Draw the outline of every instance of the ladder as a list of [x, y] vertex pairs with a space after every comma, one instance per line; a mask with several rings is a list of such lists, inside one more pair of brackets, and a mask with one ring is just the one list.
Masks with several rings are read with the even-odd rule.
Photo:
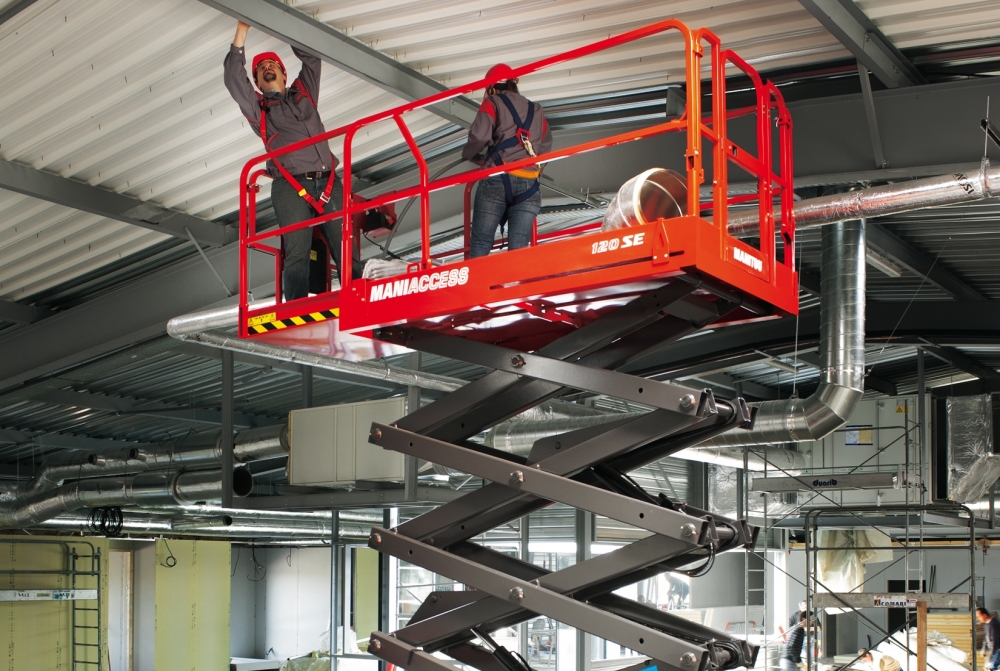
[[[72, 599], [71, 604], [71, 658], [73, 671], [95, 668], [99, 670], [103, 668], [104, 648], [102, 642], [101, 628], [102, 622], [100, 606], [102, 597], [101, 562], [101, 550], [96, 548], [91, 555], [80, 555], [75, 547], [70, 550], [70, 586], [74, 591], [79, 587], [78, 580], [87, 579], [96, 583], [96, 600], [82, 600]], [[89, 561], [89, 567], [81, 571], [79, 563]]]
[[[476, 381], [410, 413], [392, 425], [372, 424], [370, 443], [481, 477], [485, 486], [391, 529], [373, 527], [368, 546], [462, 583], [475, 590], [432, 592], [405, 626], [392, 634], [373, 632], [369, 651], [387, 662], [414, 671], [454, 671], [454, 666], [433, 654], [439, 652], [482, 671], [528, 671], [527, 663], [491, 640], [489, 633], [542, 615], [635, 651], [645, 658], [628, 670], [701, 671], [753, 667], [758, 648], [744, 640], [614, 594], [617, 588], [691, 565], [706, 566], [719, 552], [754, 548], [758, 529], [743, 520], [726, 518], [643, 490], [627, 473], [728, 430], [751, 427], [752, 413], [743, 400], [717, 401], [710, 391], [633, 376], [616, 370], [642, 355], [722, 319], [741, 305], [733, 294], [707, 301], [694, 283], [679, 280], [657, 288], [530, 353], [410, 326], [387, 327], [374, 332], [377, 339], [493, 369]], [[474, 537], [556, 502], [618, 520], [651, 532], [649, 537], [553, 572], [471, 542]], [[654, 407], [648, 414], [538, 439], [526, 458], [472, 443], [468, 439], [493, 425], [560, 394], [567, 388], [602, 394]]]

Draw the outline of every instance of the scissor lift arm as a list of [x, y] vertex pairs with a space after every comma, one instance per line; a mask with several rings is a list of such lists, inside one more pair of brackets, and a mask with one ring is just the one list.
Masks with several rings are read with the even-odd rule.
[[[484, 671], [504, 669], [496, 654], [473, 643], [480, 635], [542, 614], [645, 654], [657, 667], [691, 671], [752, 665], [757, 649], [745, 642], [613, 594], [619, 587], [694, 563], [729, 549], [752, 547], [757, 529], [741, 521], [727, 519], [649, 495], [624, 474], [724, 431], [752, 425], [752, 413], [742, 400], [717, 401], [709, 391], [627, 375], [614, 370], [646, 353], [723, 317], [741, 301], [691, 301], [692, 284], [679, 283], [649, 292], [532, 354], [413, 328], [390, 326], [375, 335], [380, 339], [494, 368], [480, 379], [404, 417], [394, 425], [373, 424], [370, 439], [373, 444], [476, 475], [491, 483], [390, 530], [374, 528], [369, 542], [373, 548], [476, 588], [470, 592], [436, 592], [424, 603], [407, 626], [391, 635], [373, 634], [371, 652], [404, 668], [452, 668], [426, 652], [440, 651]], [[563, 503], [647, 529], [653, 536], [554, 573], [470, 542], [472, 537], [554, 503]], [[467, 442], [470, 437], [569, 388], [635, 400], [657, 408], [649, 414], [540, 439], [526, 458]]]

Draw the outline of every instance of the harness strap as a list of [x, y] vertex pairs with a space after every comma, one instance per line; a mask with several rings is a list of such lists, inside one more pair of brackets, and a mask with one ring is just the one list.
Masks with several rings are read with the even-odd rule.
[[[492, 160], [496, 166], [502, 166], [501, 151], [521, 144], [530, 156], [536, 155], [531, 145], [530, 138], [530, 126], [533, 121], [534, 109], [534, 104], [529, 102], [528, 112], [525, 121], [522, 121], [511, 100], [505, 94], [501, 93], [496, 96], [503, 102], [512, 116], [516, 126], [516, 133], [514, 137], [508, 138], [491, 147], [487, 152], [484, 164]], [[515, 196], [509, 174], [505, 172], [500, 175], [504, 186], [505, 200], [508, 206], [519, 204], [527, 200], [539, 191], [540, 186], [537, 178], [528, 190]]]
[[[309, 193], [293, 175], [289, 173], [276, 157], [271, 160], [282, 176], [311, 207], [319, 214], [324, 213], [326, 203], [329, 202], [336, 176], [332, 164], [328, 181], [323, 192], [317, 200]], [[260, 134], [266, 150], [270, 151], [266, 130], [266, 110], [268, 103], [266, 98], [258, 94], [258, 102], [261, 110], [260, 121]]]

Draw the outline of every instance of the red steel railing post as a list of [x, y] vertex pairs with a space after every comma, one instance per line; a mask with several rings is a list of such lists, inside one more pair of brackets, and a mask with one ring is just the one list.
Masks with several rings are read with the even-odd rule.
[[420, 182], [419, 196], [420, 200], [421, 226], [421, 269], [431, 268], [430, 217], [429, 188], [429, 170], [427, 164], [419, 147], [401, 116], [398, 114], [393, 117], [414, 157], [418, 166]]
[[464, 259], [468, 261], [471, 245], [472, 197], [471, 199], [472, 190], [476, 182], [469, 182], [464, 189], [463, 202], [463, 224], [464, 246]]

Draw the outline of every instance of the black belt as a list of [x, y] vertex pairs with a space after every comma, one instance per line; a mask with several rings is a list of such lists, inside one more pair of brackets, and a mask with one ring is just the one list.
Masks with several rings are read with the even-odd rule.
[[302, 179], [317, 180], [325, 180], [329, 177], [330, 173], [329, 171], [324, 171], [322, 172], [319, 171], [315, 172], [309, 172], [296, 175], [292, 175], [297, 179], [302, 180]]

